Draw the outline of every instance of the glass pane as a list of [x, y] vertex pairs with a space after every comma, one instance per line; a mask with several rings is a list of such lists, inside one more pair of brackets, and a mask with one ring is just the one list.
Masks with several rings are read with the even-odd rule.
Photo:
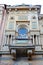
[[20, 28], [18, 31], [19, 36], [18, 37], [22, 39], [27, 38], [27, 34], [28, 30], [25, 28]]
[[23, 35], [27, 34], [27, 29], [25, 28], [20, 28], [18, 31], [19, 34]]
[[32, 28], [35, 29], [37, 28], [37, 22], [32, 22]]

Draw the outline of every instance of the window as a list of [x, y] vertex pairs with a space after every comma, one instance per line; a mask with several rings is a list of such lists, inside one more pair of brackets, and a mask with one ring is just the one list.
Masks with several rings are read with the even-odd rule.
[[25, 28], [20, 28], [18, 31], [19, 36], [17, 37], [24, 39], [22, 38], [27, 38], [27, 36], [28, 30]]
[[21, 28], [18, 30], [20, 35], [25, 35], [27, 33], [27, 29], [25, 28]]
[[9, 29], [14, 29], [14, 22], [9, 22]]
[[32, 22], [32, 28], [35, 29], [37, 28], [37, 22]]

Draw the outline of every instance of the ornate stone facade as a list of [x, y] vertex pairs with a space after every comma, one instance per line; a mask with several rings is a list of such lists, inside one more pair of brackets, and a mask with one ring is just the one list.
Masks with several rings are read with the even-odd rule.
[[43, 51], [43, 14], [40, 14], [41, 6], [39, 5], [31, 5], [33, 6], [29, 5], [21, 4], [23, 5], [10, 6], [12, 5], [0, 5], [0, 50], [4, 51], [2, 50], [6, 51], [4, 50], [9, 51], [9, 46], [14, 46], [21, 47], [25, 46], [27, 49], [27, 46], [34, 46], [35, 51]]

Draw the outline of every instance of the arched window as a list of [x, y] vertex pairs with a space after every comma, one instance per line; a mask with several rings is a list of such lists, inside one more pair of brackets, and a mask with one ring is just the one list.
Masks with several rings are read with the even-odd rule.
[[21, 28], [18, 30], [18, 34], [20, 38], [26, 38], [27, 36], [28, 30], [25, 28]]
[[27, 29], [25, 28], [20, 28], [18, 31], [18, 32], [20, 35], [24, 35], [27, 34]]
[[[17, 38], [18, 40], [16, 40], [16, 43], [28, 43], [28, 32], [27, 28], [23, 27], [22, 27], [18, 29], [18, 34]], [[19, 39], [20, 39], [21, 40], [19, 40]]]

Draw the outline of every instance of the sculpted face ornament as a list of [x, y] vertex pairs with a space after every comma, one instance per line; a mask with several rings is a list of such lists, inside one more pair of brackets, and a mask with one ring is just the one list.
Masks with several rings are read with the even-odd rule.
[[31, 18], [36, 19], [36, 17], [34, 16]]

